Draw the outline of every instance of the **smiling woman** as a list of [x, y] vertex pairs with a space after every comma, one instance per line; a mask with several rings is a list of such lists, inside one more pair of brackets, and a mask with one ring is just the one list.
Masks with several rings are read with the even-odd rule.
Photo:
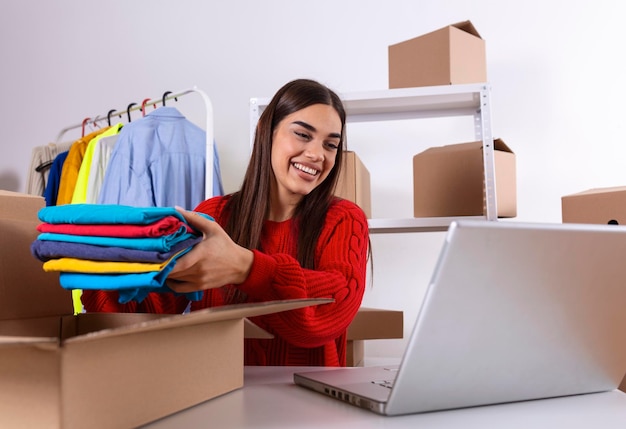
[[[334, 192], [342, 163], [346, 115], [341, 101], [335, 92], [315, 81], [300, 78], [286, 84], [278, 91], [262, 114], [257, 126], [252, 154], [241, 189], [232, 194], [203, 201], [195, 210], [213, 216], [214, 222], [190, 212], [180, 210], [188, 223], [203, 233], [204, 239], [178, 261], [168, 278], [167, 285], [177, 293], [204, 291], [203, 299], [190, 303], [191, 311], [228, 304], [302, 298], [334, 298], [333, 303], [258, 317], [253, 321], [275, 336], [272, 340], [247, 339], [245, 345], [245, 364], [250, 365], [310, 365], [342, 366], [346, 364], [347, 328], [360, 307], [364, 292], [367, 260], [370, 253], [367, 218], [355, 203], [335, 197]], [[170, 313], [182, 312], [189, 304], [184, 295], [166, 294], [152, 295], [140, 303], [119, 304], [114, 293], [86, 291], [82, 298], [86, 311], [142, 311]]]

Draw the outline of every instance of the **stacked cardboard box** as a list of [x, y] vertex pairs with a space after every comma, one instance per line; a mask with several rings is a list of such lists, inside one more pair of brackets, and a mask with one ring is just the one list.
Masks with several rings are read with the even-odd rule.
[[482, 83], [487, 81], [485, 42], [470, 21], [463, 21], [439, 29], [412, 39], [388, 46], [389, 88], [399, 88], [472, 83]]
[[[481, 216], [485, 214], [484, 166], [482, 141], [468, 143], [456, 144], [430, 148], [414, 156], [413, 161], [414, 189], [414, 217]], [[495, 180], [497, 213], [498, 217], [515, 217], [517, 213], [516, 178], [515, 153], [500, 139], [495, 139], [494, 144]]]
[[372, 218], [371, 211], [371, 198], [370, 177], [369, 172], [355, 152], [346, 150], [343, 154], [343, 163], [342, 172], [338, 180], [335, 195], [353, 202], [360, 206], [363, 210], [368, 218]]
[[626, 225], [626, 186], [620, 187], [595, 188], [561, 197], [562, 215], [562, 222], [567, 223], [617, 224], [622, 225]]

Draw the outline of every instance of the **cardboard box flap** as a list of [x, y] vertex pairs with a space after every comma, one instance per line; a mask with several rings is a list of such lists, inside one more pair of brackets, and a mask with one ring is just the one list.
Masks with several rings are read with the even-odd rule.
[[88, 341], [97, 340], [102, 338], [134, 334], [141, 332], [169, 329], [185, 326], [189, 326], [220, 321], [238, 319], [302, 308], [313, 305], [319, 305], [334, 302], [334, 299], [295, 299], [293, 300], [272, 301], [257, 303], [241, 304], [209, 308], [182, 315], [175, 315], [157, 318], [134, 324], [122, 326], [111, 329], [104, 329], [67, 339], [66, 342]]
[[466, 20], [466, 21], [459, 22], [451, 25], [451, 27], [454, 27], [482, 39], [482, 38], [473, 25], [470, 20]]
[[[460, 143], [441, 146], [431, 147], [424, 150], [420, 155], [426, 154], [431, 155], [429, 154], [437, 155], [441, 152], [452, 152], [472, 150], [482, 150], [483, 145], [481, 140], [476, 142]], [[504, 141], [499, 138], [495, 138], [493, 141], [493, 147], [495, 151], [499, 151], [504, 152], [513, 153], [513, 152]]]
[[244, 321], [244, 338], [268, 339], [272, 339], [275, 337], [246, 318]]
[[56, 347], [58, 345], [59, 339], [55, 337], [27, 337], [5, 336], [0, 336], [0, 348], [15, 346], [32, 345], [51, 345]]
[[601, 194], [615, 192], [626, 191], [626, 186], [616, 186], [618, 187], [595, 188], [590, 189], [576, 193], [567, 195], [564, 198], [576, 196], [590, 195], [595, 194]]
[[513, 153], [513, 152], [504, 141], [499, 138], [495, 138], [494, 141], [494, 150], [505, 152]]
[[40, 208], [45, 207], [45, 200], [40, 196], [18, 193], [4, 190], [0, 190], [0, 218], [9, 219], [38, 221], [37, 214]]

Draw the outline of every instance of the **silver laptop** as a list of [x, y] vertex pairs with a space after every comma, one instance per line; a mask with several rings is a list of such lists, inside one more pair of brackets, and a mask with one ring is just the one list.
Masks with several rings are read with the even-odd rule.
[[470, 220], [460, 220], [451, 224], [411, 336], [399, 366], [328, 369], [294, 373], [295, 383], [342, 401], [385, 415], [397, 415], [615, 390], [626, 373], [626, 227], [609, 225], [541, 224]]

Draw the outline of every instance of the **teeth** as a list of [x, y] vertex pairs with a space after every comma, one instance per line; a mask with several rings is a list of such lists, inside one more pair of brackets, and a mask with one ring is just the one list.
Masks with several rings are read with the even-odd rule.
[[316, 169], [310, 168], [298, 163], [293, 163], [293, 166], [298, 169], [311, 175], [315, 175], [319, 172]]

